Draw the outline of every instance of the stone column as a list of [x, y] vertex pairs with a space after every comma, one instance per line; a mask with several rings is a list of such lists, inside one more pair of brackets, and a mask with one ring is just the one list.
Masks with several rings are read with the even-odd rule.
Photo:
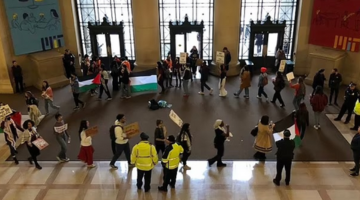
[[160, 57], [160, 30], [159, 17], [158, 0], [132, 0], [133, 25], [134, 29], [135, 49], [135, 54], [136, 58], [135, 67], [134, 71], [143, 71], [148, 69], [152, 69], [156, 67], [156, 63]]
[[[241, 4], [241, 0], [215, 0], [214, 3], [214, 31], [213, 54], [213, 61], [215, 61], [216, 57], [216, 51], [222, 51], [223, 47], [227, 47], [230, 52], [232, 57], [229, 68], [228, 76], [234, 76], [238, 75], [240, 71], [238, 63], [240, 30]], [[218, 66], [213, 62], [213, 66], [211, 70], [212, 74], [218, 75], [219, 73]]]

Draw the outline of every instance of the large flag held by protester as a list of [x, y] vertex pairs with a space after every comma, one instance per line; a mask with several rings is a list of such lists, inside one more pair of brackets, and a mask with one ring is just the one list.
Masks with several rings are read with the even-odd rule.
[[150, 70], [138, 72], [131, 72], [130, 77], [130, 84], [131, 92], [134, 93], [144, 92], [153, 91], [157, 91], [158, 89], [157, 79], [156, 68]]
[[83, 76], [78, 78], [79, 80], [79, 85], [81, 94], [82, 93], [86, 92], [92, 89], [96, 89], [101, 83], [101, 75], [99, 74], [90, 74], [92, 75]]
[[275, 141], [275, 142], [279, 140], [283, 139], [283, 134], [284, 130], [288, 129], [291, 133], [290, 139], [293, 139], [295, 142], [296, 147], [298, 147], [301, 145], [300, 132], [295, 119], [294, 117], [294, 113], [291, 113], [291, 114], [279, 121], [275, 123], [274, 132], [273, 136]]

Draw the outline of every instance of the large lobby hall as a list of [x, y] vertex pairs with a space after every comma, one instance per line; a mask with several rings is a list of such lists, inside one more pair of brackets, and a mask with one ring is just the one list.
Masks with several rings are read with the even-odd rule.
[[[223, 0], [2, 0], [0, 7], [0, 199], [7, 200], [183, 200], [335, 200], [360, 199], [360, 181], [355, 163], [360, 160], [360, 86], [359, 50], [360, 34], [360, 2], [353, 0]], [[278, 186], [277, 177], [279, 162], [292, 162], [290, 181], [284, 169]], [[164, 191], [161, 186], [171, 175], [174, 171], [176, 183]], [[150, 159], [151, 172], [145, 173], [139, 160]], [[305, 106], [309, 114], [302, 127], [299, 113]], [[145, 176], [144, 187], [139, 186], [138, 175], [143, 172]], [[262, 139], [263, 126], [272, 131], [266, 134], [266, 145]], [[280, 145], [283, 141], [295, 144], [292, 148]], [[160, 143], [166, 149], [160, 152], [158, 137], [164, 137]], [[130, 148], [131, 160], [127, 161], [126, 148]], [[313, 101], [319, 94], [325, 101]], [[149, 150], [139, 152], [145, 143]], [[147, 189], [147, 174], [152, 175]], [[67, 127], [59, 131], [57, 123]], [[339, 118], [340, 110], [346, 110], [344, 115]], [[35, 142], [42, 141], [48, 143], [44, 146]], [[180, 146], [184, 151], [175, 155]], [[176, 169], [170, 168], [170, 163], [175, 163]], [[188, 134], [185, 139], [177, 135]], [[292, 156], [281, 159], [282, 154]], [[279, 102], [275, 97], [281, 92]], [[157, 152], [152, 154], [153, 144]], [[122, 127], [120, 136], [117, 127]], [[320, 103], [323, 111], [318, 111]]]

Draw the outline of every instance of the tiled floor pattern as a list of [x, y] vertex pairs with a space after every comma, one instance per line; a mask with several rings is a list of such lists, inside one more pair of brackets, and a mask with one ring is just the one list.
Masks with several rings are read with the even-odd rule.
[[312, 163], [298, 162], [293, 164], [291, 186], [285, 186], [283, 182], [280, 187], [274, 186], [272, 180], [275, 175], [275, 162], [262, 163], [256, 162], [229, 162], [227, 168], [208, 167], [205, 161], [194, 161], [189, 163], [193, 170], [178, 172], [176, 188], [166, 193], [157, 192], [157, 186], [161, 183], [162, 177], [160, 164], [152, 171], [152, 188], [148, 194], [136, 189], [136, 169], [128, 169], [126, 162], [119, 162], [119, 170], [110, 170], [107, 162], [96, 162], [97, 168], [88, 169], [79, 162], [72, 162], [64, 164], [59, 164], [55, 162], [42, 162], [43, 170], [37, 170], [25, 163], [15, 166], [9, 162], [0, 164], [0, 199], [7, 200], [94, 200], [136, 200], [140, 199], [153, 200], [191, 200], [216, 200], [220, 199], [233, 200], [337, 200], [360, 199], [360, 179], [350, 177], [348, 169], [352, 167], [352, 163], [326, 162], [318, 162]]
[[326, 115], [333, 124], [338, 130], [341, 134], [349, 143], [350, 144], [353, 137], [356, 133], [357, 132], [349, 129], [353, 127], [354, 127], [354, 116], [353, 114], [351, 120], [349, 124], [344, 124], [344, 119], [346, 116], [345, 117], [344, 116], [342, 121], [334, 121], [334, 119], [339, 115], [337, 114], [326, 114]]

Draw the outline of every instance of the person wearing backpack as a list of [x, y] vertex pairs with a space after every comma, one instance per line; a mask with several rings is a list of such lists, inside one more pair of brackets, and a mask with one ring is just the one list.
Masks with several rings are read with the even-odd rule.
[[143, 178], [144, 180], [144, 186], [145, 192], [148, 192], [150, 189], [151, 180], [151, 176], [152, 170], [157, 163], [158, 161], [158, 157], [157, 152], [154, 146], [148, 141], [149, 137], [146, 133], [141, 133], [140, 136], [141, 140], [138, 144], [133, 147], [131, 155], [131, 163], [133, 166], [134, 164], [137, 169], [137, 186], [138, 190], [141, 190], [143, 183]]
[[285, 88], [285, 82], [283, 77], [282, 76], [281, 72], [277, 71], [276, 76], [276, 78], [272, 81], [274, 85], [274, 88], [275, 92], [272, 100], [271, 103], [275, 103], [277, 99], [278, 99], [281, 105], [280, 107], [284, 107], [285, 106], [281, 95], [281, 90]]
[[323, 93], [323, 89], [321, 86], [317, 86], [315, 90], [315, 95], [312, 96], [310, 100], [314, 113], [315, 122], [314, 127], [315, 129], [319, 129], [320, 127], [320, 115], [324, 110], [326, 106], [328, 103], [328, 97]]
[[129, 167], [135, 166], [131, 164], [130, 159], [130, 147], [128, 139], [126, 133], [123, 132], [123, 128], [126, 121], [125, 119], [125, 115], [123, 114], [118, 114], [116, 118], [115, 124], [113, 127], [114, 130], [110, 132], [110, 138], [115, 139], [114, 144], [115, 142], [115, 153], [110, 163], [110, 167], [114, 169], [119, 169], [117, 168], [119, 167], [115, 166], [115, 163], [122, 153], [124, 151], [126, 159], [127, 159]]
[[39, 109], [38, 108], [39, 101], [34, 96], [31, 92], [32, 91], [28, 91], [26, 92], [25, 93], [25, 98], [28, 109], [28, 114], [31, 120], [35, 123], [35, 127], [37, 127], [38, 126], [40, 122], [39, 117], [42, 115]]
[[306, 93], [306, 87], [304, 83], [304, 79], [301, 77], [299, 77], [298, 82], [297, 84], [292, 84], [290, 80], [289, 83], [289, 84], [291, 88], [295, 89], [295, 95], [293, 100], [293, 104], [295, 108], [295, 110], [299, 110], [299, 106], [301, 102], [304, 98]]
[[258, 89], [258, 93], [257, 98], [261, 99], [261, 96], [264, 95], [266, 99], [267, 102], [268, 100], [268, 95], [265, 93], [264, 88], [268, 83], [268, 76], [266, 72], [267, 72], [267, 70], [264, 66], [263, 68], [262, 66], [261, 71], [259, 78]]

